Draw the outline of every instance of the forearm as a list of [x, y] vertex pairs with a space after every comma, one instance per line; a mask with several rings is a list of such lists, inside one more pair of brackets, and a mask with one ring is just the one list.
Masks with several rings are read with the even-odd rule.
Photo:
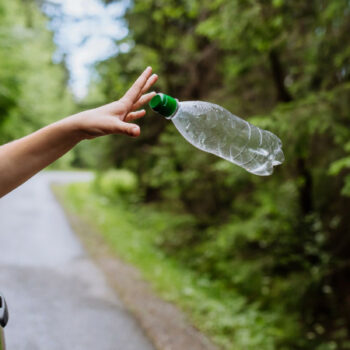
[[156, 74], [152, 74], [152, 68], [148, 66], [131, 87], [121, 99], [95, 109], [80, 113], [57, 122], [21, 139], [0, 147], [0, 198], [24, 182], [67, 152], [82, 140], [113, 134], [121, 134], [136, 137], [140, 134], [140, 127], [131, 122], [144, 116], [147, 111], [138, 109], [148, 103], [156, 92], [146, 93], [158, 78]]
[[82, 139], [79, 131], [74, 122], [74, 118], [70, 117], [48, 126], [30, 135], [0, 147], [0, 198], [27, 180], [35, 174], [53, 162], [71, 149]]

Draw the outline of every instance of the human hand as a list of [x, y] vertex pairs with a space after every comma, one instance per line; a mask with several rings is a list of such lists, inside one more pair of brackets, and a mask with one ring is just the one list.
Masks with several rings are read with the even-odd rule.
[[152, 68], [148, 66], [122, 98], [116, 101], [98, 108], [86, 111], [78, 114], [72, 117], [78, 130], [82, 139], [91, 139], [100, 136], [112, 134], [125, 134], [134, 137], [140, 136], [140, 130], [139, 126], [130, 122], [143, 117], [146, 113], [145, 109], [137, 110], [141, 107], [146, 104], [155, 96], [156, 92], [146, 93], [157, 80], [158, 76], [155, 74], [152, 75]]

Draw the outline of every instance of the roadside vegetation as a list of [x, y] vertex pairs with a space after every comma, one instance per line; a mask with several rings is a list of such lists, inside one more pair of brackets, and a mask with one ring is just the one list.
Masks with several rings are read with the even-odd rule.
[[144, 277], [161, 297], [176, 304], [185, 311], [189, 320], [199, 329], [209, 335], [213, 341], [224, 349], [273, 349], [273, 344], [277, 341], [286, 342], [285, 334], [279, 330], [282, 324], [291, 329], [297, 327], [294, 317], [285, 318], [283, 313], [275, 313], [259, 310], [258, 303], [251, 305], [248, 299], [219, 281], [213, 281], [204, 273], [200, 273], [187, 265], [185, 260], [168, 254], [163, 248], [164, 237], [177, 237], [190, 234], [189, 227], [194, 227], [193, 219], [190, 215], [175, 213], [157, 204], [139, 205], [137, 198], [135, 176], [126, 170], [115, 170], [99, 176], [94, 183], [74, 184], [63, 187], [56, 187], [56, 191], [69, 212], [78, 216], [100, 233], [115, 255], [138, 268]]

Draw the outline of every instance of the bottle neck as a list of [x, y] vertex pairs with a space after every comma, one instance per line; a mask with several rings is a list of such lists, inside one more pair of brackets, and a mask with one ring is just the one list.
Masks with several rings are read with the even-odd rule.
[[177, 114], [180, 108], [180, 101], [179, 103], [178, 99], [176, 99], [177, 103], [176, 109], [175, 110], [172, 115], [169, 116], [165, 116], [166, 119], [170, 120], [174, 118]]

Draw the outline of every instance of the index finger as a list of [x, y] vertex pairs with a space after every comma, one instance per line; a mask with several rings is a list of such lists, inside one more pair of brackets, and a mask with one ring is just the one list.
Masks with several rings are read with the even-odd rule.
[[151, 76], [152, 72], [152, 69], [149, 65], [144, 71], [138, 78], [131, 87], [126, 93], [123, 97], [123, 99], [127, 100], [130, 104], [133, 104], [137, 99], [150, 76]]

